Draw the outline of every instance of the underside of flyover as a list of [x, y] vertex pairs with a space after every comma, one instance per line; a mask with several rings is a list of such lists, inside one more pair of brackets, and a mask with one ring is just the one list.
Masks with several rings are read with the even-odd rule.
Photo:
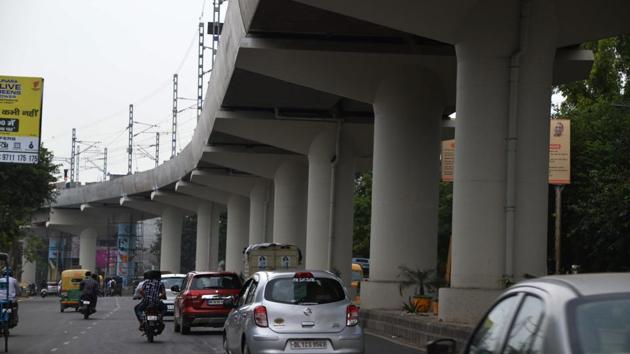
[[[382, 1], [282, 0], [230, 1], [214, 70], [209, 81], [202, 115], [191, 142], [179, 155], [152, 170], [88, 186], [62, 190], [50, 209], [48, 226], [81, 234], [81, 258], [91, 258], [95, 238], [104, 236], [97, 227], [117, 219], [163, 218], [161, 266], [179, 272], [182, 216], [197, 214], [197, 269], [217, 269], [218, 213], [228, 208], [227, 270], [242, 272], [241, 252], [247, 244], [258, 242], [289, 242], [301, 247], [305, 256], [304, 267], [336, 270], [349, 285], [352, 246], [353, 184], [355, 172], [373, 170], [370, 279], [362, 287], [362, 306], [369, 308], [398, 307], [398, 266], [406, 265], [413, 269], [431, 269], [436, 267], [438, 190], [441, 140], [454, 137], [457, 141], [454, 188], [452, 287], [440, 290], [441, 319], [472, 322], [500, 289], [499, 280], [506, 277], [518, 280], [523, 274], [545, 275], [548, 123], [552, 85], [586, 78], [590, 69], [593, 54], [574, 46], [584, 41], [624, 33], [630, 28], [621, 14], [630, 12], [628, 2], [610, 1], [623, 11], [612, 11], [609, 5], [586, 1], [494, 1], [484, 2], [437, 1], [419, 2], [395, 1], [385, 6]], [[598, 9], [603, 15], [586, 24], [582, 11]], [[457, 119], [447, 118], [456, 111]]]

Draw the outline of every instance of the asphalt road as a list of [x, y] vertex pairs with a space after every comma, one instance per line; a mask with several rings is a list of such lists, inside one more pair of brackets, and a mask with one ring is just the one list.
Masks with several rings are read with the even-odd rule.
[[[12, 330], [9, 339], [9, 353], [81, 353], [152, 353], [223, 353], [220, 331], [214, 331], [201, 328], [193, 328], [191, 335], [174, 334], [172, 321], [167, 321], [165, 331], [151, 344], [140, 334], [132, 309], [136, 302], [129, 297], [98, 298], [97, 312], [85, 321], [82, 315], [72, 309], [66, 309], [64, 313], [59, 312], [58, 297], [34, 298], [20, 301], [19, 317], [20, 321], [17, 327]], [[421, 352], [374, 336], [365, 335], [366, 354], [413, 354]]]

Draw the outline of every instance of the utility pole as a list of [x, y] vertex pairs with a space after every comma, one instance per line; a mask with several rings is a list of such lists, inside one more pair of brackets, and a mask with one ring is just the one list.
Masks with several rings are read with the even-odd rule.
[[79, 172], [80, 170], [80, 156], [81, 152], [79, 151], [77, 151], [76, 154], [76, 172], [75, 174], [76, 180], [79, 184], [80, 182]]
[[171, 158], [175, 157], [176, 153], [177, 143], [177, 131], [178, 99], [178, 74], [174, 74], [173, 79], [173, 108], [172, 112], [173, 116], [172, 121], [171, 144]]
[[212, 69], [214, 69], [215, 58], [218, 48], [220, 32], [221, 32], [220, 13], [220, 6], [223, 1], [213, 0], [213, 12], [212, 35]]
[[70, 169], [70, 174], [71, 172], [70, 181], [74, 183], [75, 177], [75, 163], [76, 143], [76, 130], [74, 127], [72, 130], [72, 144], [71, 148]]
[[563, 185], [554, 185], [555, 193], [555, 274], [560, 274], [561, 270], [561, 204], [561, 194], [563, 189]]
[[199, 29], [198, 52], [198, 69], [197, 92], [197, 121], [199, 121], [202, 112], [203, 98], [203, 91], [204, 59], [204, 24], [201, 22], [199, 22]]
[[103, 181], [106, 181], [107, 179], [107, 162], [108, 150], [105, 146], [104, 151], [104, 156], [103, 161], [104, 159], [103, 166]]
[[127, 151], [128, 153], [128, 175], [132, 175], [132, 163], [133, 141], [133, 104], [129, 104], [129, 117], [128, 132], [129, 130], [128, 147]]
[[156, 147], [155, 154], [155, 166], [156, 168], [159, 164], [159, 152], [160, 146], [159, 148], [160, 137], [160, 133], [158, 132], [156, 132], [156, 144], [155, 149]]

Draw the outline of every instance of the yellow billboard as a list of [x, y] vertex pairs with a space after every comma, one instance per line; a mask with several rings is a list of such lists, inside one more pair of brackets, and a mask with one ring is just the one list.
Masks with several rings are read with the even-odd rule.
[[550, 130], [549, 157], [549, 173], [548, 184], [558, 185], [570, 184], [570, 120], [564, 119], [552, 119], [550, 122], [549, 132]]
[[38, 161], [40, 142], [42, 109], [43, 87], [44, 82], [43, 78], [27, 77], [0, 76], [0, 163], [17, 163], [36, 164]]

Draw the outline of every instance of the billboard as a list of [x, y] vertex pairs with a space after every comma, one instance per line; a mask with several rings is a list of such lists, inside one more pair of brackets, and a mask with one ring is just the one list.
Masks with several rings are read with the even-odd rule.
[[550, 134], [549, 149], [549, 175], [548, 182], [549, 184], [558, 185], [570, 184], [570, 120], [564, 119], [554, 119], [550, 121], [549, 134]]
[[38, 163], [41, 129], [42, 104], [43, 92], [43, 78], [25, 77], [0, 76], [0, 163], [11, 163], [34, 164]]
[[454, 177], [454, 170], [455, 148], [455, 142], [454, 138], [449, 140], [442, 141], [441, 169], [442, 181], [447, 182], [452, 182]]

